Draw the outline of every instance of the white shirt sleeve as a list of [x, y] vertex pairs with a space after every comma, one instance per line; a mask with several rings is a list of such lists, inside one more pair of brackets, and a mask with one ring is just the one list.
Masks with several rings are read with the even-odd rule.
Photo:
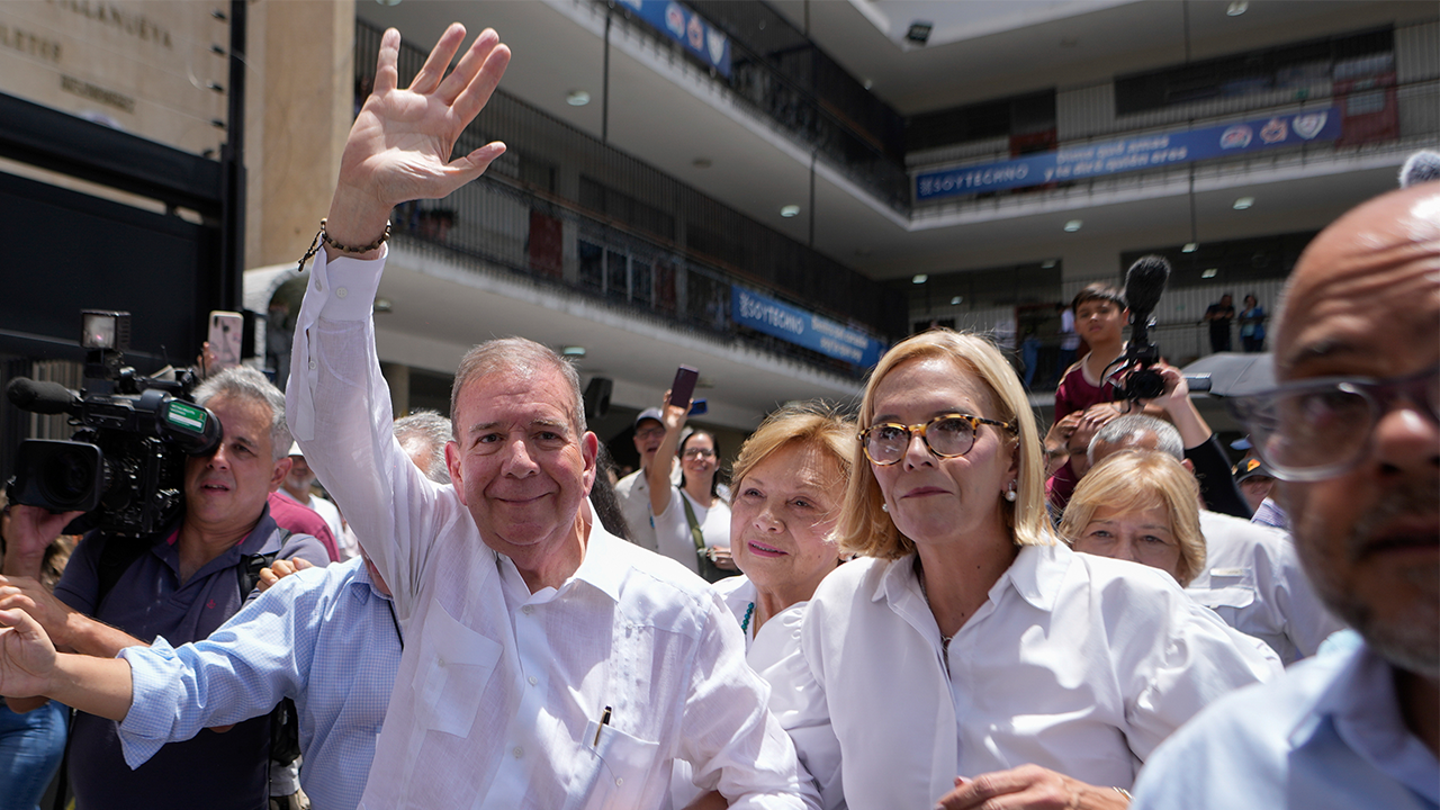
[[386, 259], [367, 261], [344, 258], [328, 263], [323, 250], [317, 254], [296, 326], [287, 396], [287, 413], [292, 431], [307, 460], [343, 512], [359, 540], [393, 592], [396, 609], [403, 621], [413, 613], [423, 574], [435, 540], [455, 521], [472, 521], [452, 488], [432, 483], [413, 465], [394, 438], [389, 390], [380, 370], [371, 308]]

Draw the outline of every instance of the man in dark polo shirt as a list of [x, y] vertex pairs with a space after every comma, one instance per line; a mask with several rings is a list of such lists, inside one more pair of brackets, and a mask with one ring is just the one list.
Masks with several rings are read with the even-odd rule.
[[[298, 557], [323, 567], [330, 559], [315, 537], [282, 531], [268, 513], [267, 496], [279, 487], [288, 471], [291, 439], [284, 420], [284, 395], [258, 372], [244, 367], [227, 369], [203, 383], [195, 398], [214, 413], [223, 427], [223, 441], [213, 455], [186, 460], [184, 512], [173, 524], [144, 539], [113, 538], [94, 531], [80, 543], [52, 597], [39, 590], [26, 567], [34, 549], [43, 549], [77, 513], [52, 515], [42, 508], [16, 506], [13, 511], [14, 550], [0, 579], [0, 609], [22, 607], [40, 622], [57, 645], [88, 655], [112, 658], [124, 647], [150, 644], [159, 635], [174, 645], [203, 639], [239, 609], [244, 600], [241, 571], [259, 555]], [[210, 810], [257, 810], [268, 805], [269, 718], [253, 718], [221, 734], [206, 730], [190, 741], [168, 745], [134, 772], [125, 764], [113, 721], [81, 713], [73, 726], [69, 768], [80, 808], [206, 808]], [[148, 546], [139, 553], [125, 554], [106, 549], [122, 542]], [[102, 576], [101, 564], [125, 568], [119, 575]]]

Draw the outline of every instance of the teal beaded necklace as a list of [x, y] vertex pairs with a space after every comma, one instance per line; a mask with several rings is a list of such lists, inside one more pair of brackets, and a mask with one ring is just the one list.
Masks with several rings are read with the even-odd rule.
[[746, 612], [741, 624], [742, 634], [748, 632], [748, 627], [755, 608], [755, 604], [752, 600], [748, 605]]

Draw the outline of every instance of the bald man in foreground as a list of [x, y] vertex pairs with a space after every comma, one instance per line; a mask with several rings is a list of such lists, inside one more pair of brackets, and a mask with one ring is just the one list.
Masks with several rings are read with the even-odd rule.
[[1320, 598], [1364, 640], [1355, 649], [1325, 653], [1294, 667], [1279, 681], [1240, 691], [1213, 705], [1159, 748], [1139, 776], [1133, 808], [1244, 808], [1435, 808], [1440, 805], [1440, 471], [1440, 427], [1436, 421], [1440, 384], [1440, 183], [1433, 182], [1377, 198], [1344, 216], [1309, 244], [1289, 282], [1275, 346], [1277, 389], [1243, 399], [1242, 406], [1257, 449], [1280, 481], [1282, 503], [1291, 516], [1300, 558]]

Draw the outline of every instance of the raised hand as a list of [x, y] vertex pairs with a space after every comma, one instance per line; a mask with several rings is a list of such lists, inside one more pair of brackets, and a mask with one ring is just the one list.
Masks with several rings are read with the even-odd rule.
[[43, 695], [47, 691], [55, 663], [56, 651], [39, 624], [24, 611], [16, 610], [0, 610], [0, 696], [21, 698]]
[[8, 528], [5, 537], [6, 552], [4, 573], [39, 578], [44, 553], [49, 544], [59, 536], [67, 524], [85, 512], [79, 511], [52, 513], [42, 507], [16, 504], [11, 507]]
[[481, 32], [448, 76], [445, 72], [464, 39], [465, 27], [455, 22], [444, 32], [409, 88], [398, 88], [397, 64], [401, 35], [394, 29], [387, 30], [382, 38], [373, 93], [364, 104], [350, 132], [342, 157], [340, 175], [327, 222], [327, 232], [334, 241], [347, 245], [367, 245], [381, 234], [392, 207], [408, 200], [441, 198], [480, 176], [505, 150], [504, 143], [492, 142], [452, 161], [449, 157], [460, 134], [487, 103], [509, 62], [510, 52], [492, 28]]
[[308, 560], [299, 557], [291, 559], [276, 559], [270, 567], [262, 568], [259, 574], [259, 580], [257, 584], [257, 589], [262, 592], [268, 589], [282, 579], [299, 571], [314, 567]]

